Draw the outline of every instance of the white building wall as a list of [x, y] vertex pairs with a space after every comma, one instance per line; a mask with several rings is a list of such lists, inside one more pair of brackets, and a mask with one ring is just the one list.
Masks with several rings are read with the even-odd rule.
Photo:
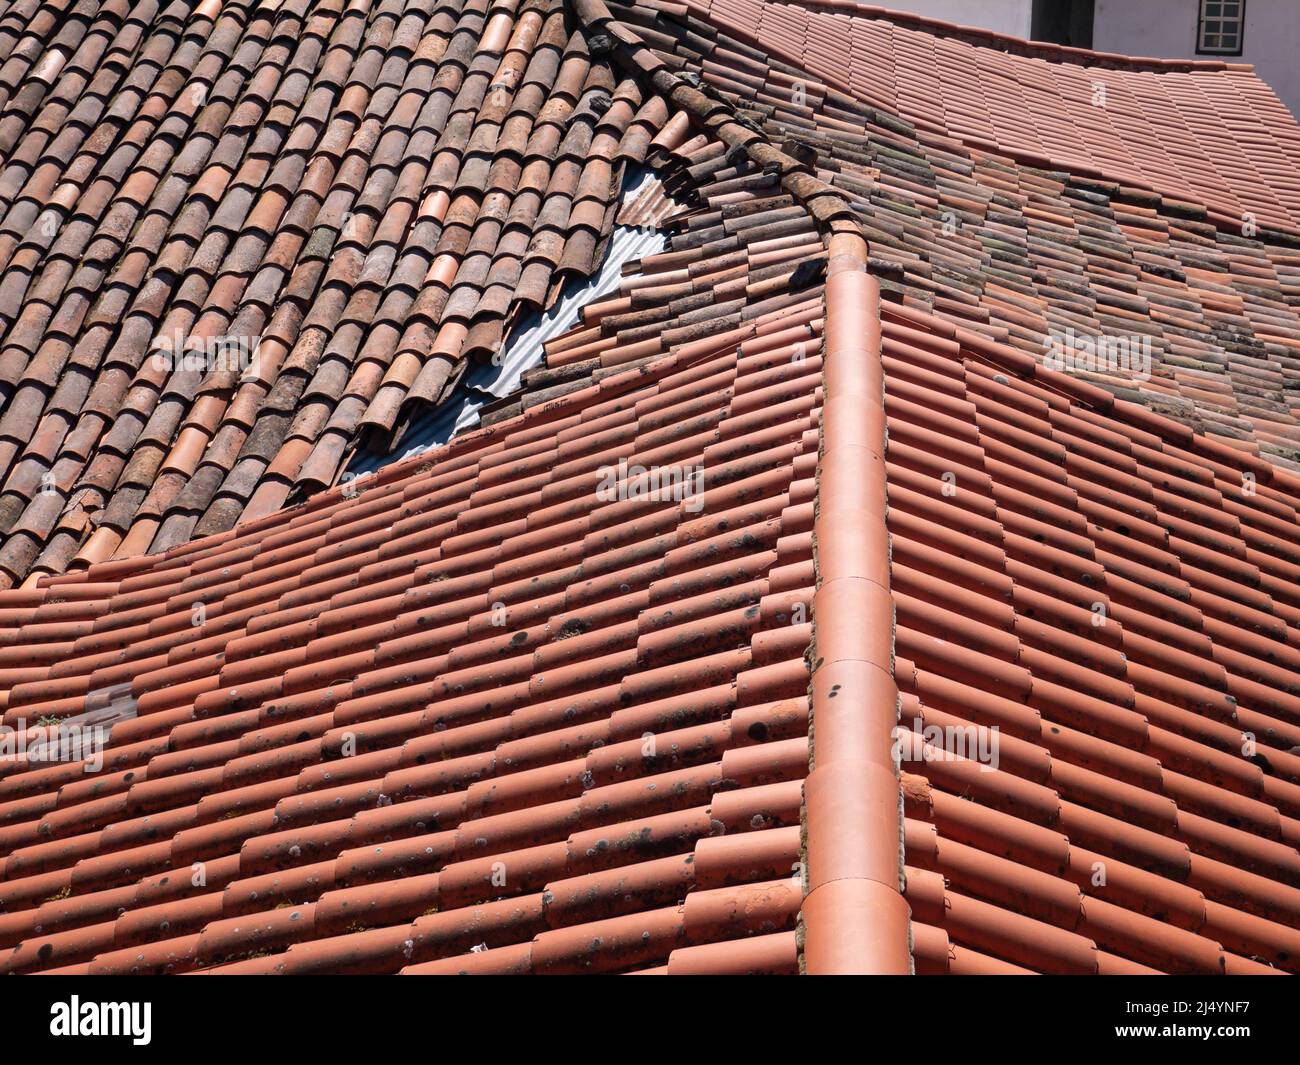
[[962, 25], [978, 27], [1026, 39], [1030, 36], [1032, 17], [1032, 0], [871, 0], [879, 6], [935, 18]]
[[[1195, 59], [1198, 0], [1095, 0], [1093, 49], [1149, 57]], [[1300, 0], [1247, 0], [1243, 56], [1228, 60], [1251, 63], [1296, 117], [1300, 117]], [[1025, 38], [1031, 35], [1033, 0], [871, 0], [882, 6]]]
[[[1164, 58], [1196, 58], [1197, 0], [1096, 0], [1093, 47], [1097, 50]], [[1241, 58], [1204, 56], [1254, 64], [1256, 71], [1295, 115], [1300, 116], [1300, 0], [1246, 0], [1244, 46]]]

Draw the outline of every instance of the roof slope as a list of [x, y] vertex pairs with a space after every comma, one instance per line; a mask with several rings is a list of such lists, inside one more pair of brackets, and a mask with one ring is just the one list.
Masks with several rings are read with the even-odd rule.
[[[11, 684], [5, 721], [35, 720], [120, 694], [137, 715], [116, 725], [103, 774], [83, 777], [80, 765], [37, 767], [3, 776], [2, 937], [7, 971], [75, 967], [94, 972], [178, 971], [239, 963], [236, 971], [605, 971], [644, 967], [794, 969], [801, 781], [807, 769], [808, 619], [792, 624], [793, 610], [810, 597], [818, 357], [792, 364], [782, 329], [809, 338], [815, 299], [756, 322], [754, 340], [709, 357], [671, 357], [618, 376], [387, 471], [355, 496], [336, 489], [297, 509], [154, 559], [94, 567], [86, 580], [64, 578], [26, 596], [25, 681]], [[703, 496], [601, 500], [602, 469], [620, 463], [706, 465]]]
[[[564, 5], [552, 0], [344, 4], [102, 5], [58, 27], [51, 5], [14, 7], [4, 20], [0, 214], [0, 586], [179, 544], [265, 514], [334, 483], [354, 452], [395, 447], [412, 421], [455, 388], [469, 358], [490, 358], [519, 317], [554, 300], [566, 279], [590, 274], [612, 228], [621, 173], [669, 117], [663, 97], [630, 66], [591, 52]], [[857, 8], [720, 1], [708, 8], [659, 1], [614, 10], [646, 40], [651, 58], [685, 70], [818, 154], [817, 167], [859, 211], [874, 254], [930, 299], [955, 299], [1039, 353], [1050, 330], [1149, 335], [1157, 356], [1151, 380], [1111, 382], [1173, 417], [1286, 463], [1296, 464], [1300, 261], [1289, 178], [1300, 132], [1253, 73], [1214, 62], [1191, 71], [1074, 56], [1066, 63], [997, 50], [977, 34]], [[1110, 85], [1104, 109], [1078, 95], [1097, 77]], [[937, 64], [958, 73], [927, 91]]]
[[[1263, 471], [1210, 448], [1166, 420], [1119, 411], [1010, 368], [996, 353], [933, 320], [889, 315], [885, 322], [892, 589], [896, 612], [895, 674], [901, 696], [901, 725], [916, 736], [902, 751], [908, 866], [940, 875], [908, 882], [914, 923], [935, 925], [957, 942], [1038, 972], [1260, 972], [1263, 966], [1300, 969], [1300, 735], [1300, 532], [1294, 491], [1255, 480]], [[918, 937], [917, 958], [934, 964]]]
[[[773, 138], [802, 144], [818, 173], [852, 205], [867, 237], [874, 268], [890, 293], [908, 293], [947, 316], [1042, 359], [1053, 336], [1132, 337], [1150, 347], [1150, 373], [1085, 372], [1083, 377], [1230, 444], [1296, 469], [1300, 432], [1296, 396], [1300, 383], [1300, 246], [1293, 231], [1243, 238], [1239, 219], [1225, 230], [1204, 206], [1122, 182], [1030, 166], [931, 132], [841, 92], [717, 29], [685, 29], [663, 17], [648, 26], [637, 8], [626, 11], [667, 62], [698, 69], [703, 83], [772, 131]], [[1211, 128], [1228, 129], [1240, 119], [1226, 108], [1197, 120]], [[1271, 126], [1281, 138], [1296, 134], [1295, 122], [1284, 116]]]
[[1217, 60], [1185, 61], [1144, 60], [1025, 42], [882, 10], [849, 0], [818, 0], [800, 4], [758, 0], [686, 0], [685, 7], [706, 12], [713, 21], [774, 53], [795, 60], [820, 79], [930, 131], [948, 134], [973, 147], [1004, 153], [1034, 165], [1123, 182], [1205, 206], [1220, 224], [1238, 232], [1249, 217], [1259, 228], [1295, 231], [1300, 223], [1300, 190], [1295, 185], [1293, 161], [1300, 152], [1300, 131], [1274, 92], [1245, 64]]
[[565, 278], [590, 274], [608, 237], [623, 165], [638, 156], [656, 127], [633, 84], [592, 60], [558, 4], [537, 0], [352, 4], [298, 0], [274, 5], [206, 2], [86, 4], [60, 28], [53, 14], [68, 4], [15, 5], [0, 22], [0, 155], [0, 472], [0, 587], [88, 562], [158, 550], [231, 526], [333, 483], [351, 447], [390, 445], [413, 416], [451, 390], [469, 357], [490, 357], [517, 315], [550, 302]]
[[[675, 4], [647, 13], [581, 0], [570, 13], [586, 49], [641, 94], [659, 132], [642, 149], [684, 211], [668, 216], [669, 250], [639, 262], [481, 430], [368, 478], [156, 555], [124, 557], [1, 594], [0, 708], [34, 742], [56, 721], [113, 725], [104, 766], [0, 759], [0, 963], [9, 971], [456, 972], [1275, 972], [1300, 970], [1300, 518], [1284, 450], [1293, 298], [1283, 235], [1245, 241], [1149, 192], [1039, 169], [934, 135], [810, 79], [794, 100], [788, 69]], [[1055, 324], [1100, 331], [1145, 319], [1162, 342], [1149, 381], [1061, 373], [1042, 364], [1042, 336]]]

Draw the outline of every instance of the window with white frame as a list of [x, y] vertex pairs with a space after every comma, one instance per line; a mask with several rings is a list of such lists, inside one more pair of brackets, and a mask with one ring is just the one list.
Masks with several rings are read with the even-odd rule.
[[1243, 46], [1245, 0], [1200, 0], [1197, 34], [1197, 54], [1222, 55], [1241, 55]]

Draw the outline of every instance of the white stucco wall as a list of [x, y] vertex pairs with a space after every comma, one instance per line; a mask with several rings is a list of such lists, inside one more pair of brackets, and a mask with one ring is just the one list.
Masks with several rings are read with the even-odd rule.
[[[1095, 0], [1093, 47], [1097, 50], [1164, 58], [1195, 58], [1198, 0]], [[1300, 0], [1247, 0], [1243, 56], [1233, 60], [1255, 64], [1257, 72], [1296, 116], [1300, 118]], [[1033, 0], [872, 0], [882, 6], [1026, 38], [1031, 34]]]
[[[1198, 0], [1095, 0], [1094, 49], [1165, 58], [1195, 58]], [[1243, 55], [1237, 60], [1254, 64], [1260, 77], [1267, 82], [1295, 115], [1300, 116], [1300, 0], [1247, 0]]]
[[871, 0], [880, 6], [940, 19], [961, 25], [974, 26], [1013, 36], [1028, 38], [1031, 30], [1032, 0]]

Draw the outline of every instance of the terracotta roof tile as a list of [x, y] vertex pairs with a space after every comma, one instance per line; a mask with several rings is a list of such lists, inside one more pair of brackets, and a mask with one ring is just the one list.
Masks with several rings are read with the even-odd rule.
[[[34, 573], [61, 572], [110, 512], [123, 540], [98, 537], [94, 554], [159, 549], [234, 525], [252, 500], [282, 494], [269, 472], [282, 448], [307, 455], [276, 467], [291, 489], [312, 490], [334, 482], [361, 426], [387, 431], [406, 402], [435, 403], [446, 386], [419, 372], [466, 356], [491, 357], [522, 304], [547, 304], [564, 273], [588, 274], [613, 223], [609, 198], [617, 173], [578, 190], [577, 175], [598, 162], [591, 136], [597, 128], [604, 157], [611, 155], [641, 104], [641, 89], [592, 64], [557, 3], [381, 5], [367, 13], [337, 5], [131, 10], [113, 3], [46, 39], [49, 6], [27, 13], [40, 32], [10, 72], [17, 94], [8, 100], [3, 136], [20, 147], [3, 172], [0, 299], [10, 415], [3, 424], [4, 492], [18, 514], [39, 504], [17, 472], [32, 461], [60, 469], [56, 495], [69, 510], [87, 490], [95, 496], [90, 517], [56, 545], [43, 519], [1, 552], [0, 580], [11, 587]], [[137, 380], [127, 403], [149, 426], [88, 428], [79, 450], [32, 446], [43, 413], [118, 415], [123, 397], [79, 394], [67, 384], [74, 363], [108, 387], [110, 366]], [[500, 237], [493, 228], [529, 184], [509, 177], [525, 148], [536, 188], [556, 187], [549, 213], [518, 215], [522, 279], [484, 300], [487, 259]], [[251, 366], [174, 368], [158, 355], [159, 337], [197, 347], [230, 337], [255, 357]], [[140, 449], [186, 447], [186, 467], [166, 466], [176, 483], [161, 493], [136, 493], [164, 470]], [[321, 416], [275, 425], [277, 414], [317, 390], [328, 407]], [[435, 258], [446, 289], [441, 298], [415, 298]], [[125, 482], [97, 462], [110, 454], [138, 472]], [[575, 215], [558, 198], [576, 192], [593, 200]], [[208, 436], [194, 465], [199, 441], [185, 426], [200, 425]], [[108, 47], [115, 59], [97, 67], [94, 56]], [[482, 196], [490, 173], [500, 193]]]

